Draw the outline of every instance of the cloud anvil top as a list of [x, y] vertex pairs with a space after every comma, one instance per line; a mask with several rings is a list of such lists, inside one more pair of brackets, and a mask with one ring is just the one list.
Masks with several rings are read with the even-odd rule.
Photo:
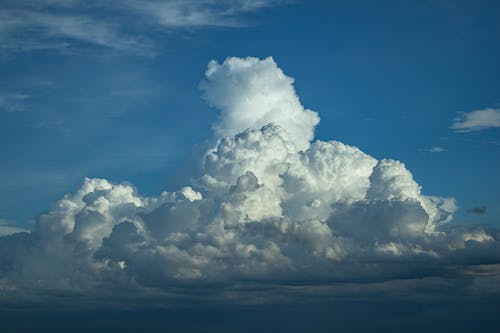
[[[403, 163], [389, 159], [378, 160], [355, 147], [336, 141], [313, 141], [315, 127], [319, 122], [319, 114], [303, 107], [295, 91], [292, 78], [284, 74], [271, 57], [263, 59], [230, 57], [223, 62], [210, 61], [201, 85], [206, 102], [221, 111], [213, 129], [218, 141], [204, 155], [203, 171], [190, 186], [154, 197], [143, 197], [129, 184], [114, 184], [104, 179], [85, 179], [79, 190], [58, 200], [49, 211], [37, 217], [35, 232], [0, 237], [0, 288], [10, 295], [36, 290], [58, 290], [98, 293], [101, 286], [147, 293], [151, 288], [166, 291], [173, 287], [219, 283], [231, 284], [252, 281], [276, 286], [301, 281], [312, 285], [326, 281], [380, 281], [426, 276], [449, 277], [453, 270], [459, 276], [472, 273], [467, 265], [490, 264], [500, 259], [497, 235], [479, 227], [454, 227], [449, 224], [457, 207], [454, 199], [425, 195]], [[482, 262], [480, 253], [488, 253], [488, 261]]]

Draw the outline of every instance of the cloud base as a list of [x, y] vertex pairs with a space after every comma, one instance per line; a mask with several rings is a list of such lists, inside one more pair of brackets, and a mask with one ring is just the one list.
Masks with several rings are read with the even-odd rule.
[[[498, 233], [478, 227], [454, 227], [449, 224], [457, 207], [454, 199], [425, 195], [403, 163], [389, 159], [378, 160], [354, 147], [337, 141], [313, 141], [314, 127], [320, 122], [317, 113], [302, 106], [293, 86], [293, 79], [285, 75], [272, 58], [248, 58], [227, 58], [222, 64], [211, 60], [201, 85], [206, 101], [220, 110], [219, 120], [213, 127], [217, 142], [205, 153], [201, 175], [193, 175], [193, 183], [174, 192], [165, 192], [156, 197], [143, 197], [129, 183], [114, 184], [104, 179], [86, 179], [78, 190], [57, 201], [49, 211], [37, 217], [35, 231], [0, 237], [0, 286], [6, 298], [33, 294], [33, 290], [51, 293], [55, 290], [93, 295], [132, 293], [150, 298], [152, 289], [168, 296], [174, 290], [187, 298], [194, 287], [205, 288], [216, 285], [217, 297], [230, 298], [242, 292], [241, 286], [258, 285], [259, 290], [273, 290], [277, 300], [287, 294], [284, 290], [291, 285], [308, 285], [307, 293], [323, 287], [336, 294], [335, 283], [364, 283], [372, 286], [389, 281], [452, 277], [494, 278], [498, 277], [499, 252]], [[258, 301], [259, 291], [252, 293]]]

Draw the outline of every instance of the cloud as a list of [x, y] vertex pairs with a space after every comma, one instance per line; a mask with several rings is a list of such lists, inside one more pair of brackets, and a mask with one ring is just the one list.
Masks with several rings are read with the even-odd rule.
[[29, 230], [23, 228], [19, 228], [13, 221], [5, 220], [7, 219], [1, 219], [0, 217], [0, 237], [3, 236], [14, 234], [16, 233], [29, 232]]
[[211, 60], [201, 85], [205, 99], [220, 110], [219, 121], [213, 125], [216, 143], [204, 153], [201, 173], [192, 175], [193, 183], [173, 192], [165, 192], [155, 197], [144, 197], [129, 183], [114, 184], [104, 179], [85, 179], [81, 187], [57, 201], [47, 212], [37, 217], [34, 232], [0, 237], [0, 289], [12, 291], [1, 297], [29, 296], [34, 289], [40, 295], [58, 292], [77, 292], [92, 295], [144, 295], [172, 295], [192, 297], [194, 288], [211, 288], [210, 298], [246, 299], [249, 294], [256, 298], [262, 290], [287, 288], [291, 285], [308, 285], [304, 292], [314, 292], [315, 288], [326, 283], [374, 283], [398, 280], [427, 278], [460, 279], [465, 275], [478, 279], [484, 274], [468, 266], [484, 265], [486, 270], [500, 262], [498, 232], [478, 227], [454, 227], [449, 224], [457, 207], [454, 199], [426, 195], [403, 163], [389, 159], [378, 160], [355, 147], [336, 141], [313, 141], [314, 126], [320, 121], [317, 114], [301, 106], [293, 86], [293, 79], [285, 75], [271, 58], [228, 58], [221, 64]]
[[476, 206], [478, 207], [474, 207], [467, 209], [467, 211], [468, 213], [479, 214], [481, 215], [486, 213], [487, 209], [487, 207], [485, 206]]
[[23, 102], [31, 97], [28, 94], [20, 93], [0, 92], [0, 110], [11, 112], [16, 112], [25, 110], [26, 106]]
[[430, 148], [422, 150], [423, 152], [432, 153], [441, 153], [447, 151], [447, 149], [437, 146], [435, 146]]
[[0, 48], [5, 52], [20, 52], [47, 49], [66, 51], [82, 44], [96, 46], [148, 56], [155, 55], [157, 47], [148, 36], [150, 32], [165, 29], [189, 29], [207, 27], [237, 27], [245, 24], [240, 18], [241, 14], [257, 11], [276, 4], [276, 1], [231, 1], [225, 2], [209, 1], [163, 1], [151, 0], [141, 1], [131, 0], [119, 1], [107, 0], [96, 4], [78, 0], [64, 1], [42, 0], [44, 1], [6, 1], [0, 12]]
[[239, 14], [255, 11], [273, 5], [277, 2], [264, 0], [258, 1], [252, 1], [242, 0], [222, 2], [212, 1], [142, 1], [128, 0], [121, 2], [121, 5], [129, 8], [138, 13], [152, 18], [161, 26], [168, 28], [187, 28], [210, 27], [237, 27], [245, 24], [238, 17]]
[[216, 133], [220, 136], [232, 136], [249, 128], [259, 128], [269, 123], [276, 123], [286, 128], [290, 141], [297, 149], [302, 150], [307, 148], [314, 135], [314, 127], [319, 123], [319, 118], [315, 112], [305, 109], [301, 104], [293, 87], [293, 79], [285, 75], [277, 66], [275, 62], [271, 57], [261, 60], [249, 57], [244, 59], [238, 58], [228, 58], [222, 64], [212, 61], [208, 64], [205, 80], [201, 82], [201, 87], [204, 92], [204, 96], [209, 104], [221, 110], [220, 120], [215, 126]]
[[68, 13], [60, 13], [54, 14], [33, 10], [5, 9], [0, 11], [0, 18], [4, 21], [0, 26], [0, 39], [2, 43], [2, 48], [6, 51], [15, 52], [42, 49], [67, 49], [77, 42], [106, 47], [112, 49], [130, 51], [138, 51], [142, 49], [141, 53], [150, 52], [151, 48], [142, 37], [132, 37], [122, 32], [112, 24], [101, 20], [95, 19], [88, 15]]
[[452, 128], [459, 132], [466, 132], [484, 130], [484, 129], [500, 127], [500, 109], [486, 108], [487, 109], [477, 110], [467, 113], [462, 113], [459, 117], [455, 118], [453, 123]]

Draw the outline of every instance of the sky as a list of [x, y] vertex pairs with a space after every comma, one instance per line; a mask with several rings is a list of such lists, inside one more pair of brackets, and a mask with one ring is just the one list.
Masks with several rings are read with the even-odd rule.
[[[493, 1], [305, 1], [267, 0], [203, 1], [109, 0], [94, 3], [77, 0], [3, 1], [0, 5], [0, 236], [0, 315], [7, 329], [21, 328], [20, 318], [29, 317], [25, 332], [43, 328], [61, 332], [90, 318], [98, 330], [117, 326], [130, 331], [133, 324], [159, 331], [167, 324], [179, 331], [304, 329], [358, 331], [368, 327], [438, 331], [451, 327], [458, 331], [491, 331], [499, 308], [500, 124], [500, 5]], [[69, 304], [81, 314], [76, 316], [60, 308]], [[251, 322], [248, 312], [261, 319], [261, 325]], [[96, 304], [106, 308], [99, 316]], [[367, 320], [354, 323], [359, 314]]]

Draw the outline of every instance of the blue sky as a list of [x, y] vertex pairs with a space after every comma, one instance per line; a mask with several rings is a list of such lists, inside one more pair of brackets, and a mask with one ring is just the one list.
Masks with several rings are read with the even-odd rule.
[[3, 1], [0, 5], [0, 329], [23, 331], [139, 330], [210, 331], [306, 331], [403, 331], [494, 331], [500, 298], [500, 65], [500, 3], [493, 1], [425, 0], [421, 1], [177, 0], [110, 0], [91, 2], [81, 0]]
[[[378, 158], [389, 157], [403, 161], [427, 193], [458, 198], [457, 222], [497, 223], [500, 212], [497, 207], [499, 199], [500, 135], [497, 127], [460, 134], [450, 128], [457, 113], [499, 107], [500, 73], [500, 29], [498, 4], [486, 1], [405, 1], [269, 2], [245, 10], [223, 4], [223, 9], [235, 12], [219, 18], [221, 7], [209, 7], [216, 22], [208, 18], [164, 21], [135, 9], [103, 4], [100, 8], [69, 1], [40, 8], [28, 2], [23, 6], [8, 2], [3, 5], [2, 16], [11, 18], [13, 29], [6, 23], [1, 29], [0, 89], [1, 163], [0, 217], [28, 228], [30, 221], [63, 194], [76, 188], [85, 176], [103, 177], [115, 181], [131, 181], [143, 194], [155, 194], [181, 184], [178, 171], [188, 163], [194, 146], [211, 137], [210, 126], [217, 114], [201, 99], [198, 84], [209, 60], [237, 56], [273, 57], [283, 70], [297, 81], [295, 85], [303, 105], [319, 113], [321, 122], [317, 129], [317, 138], [338, 140], [354, 145]], [[66, 16], [84, 18], [113, 28], [83, 35], [79, 30], [89, 29], [84, 24], [63, 30]], [[466, 208], [487, 205], [487, 213], [480, 216], [463, 213]], [[37, 23], [41, 14], [52, 15], [52, 24]], [[15, 23], [24, 16], [35, 22]], [[429, 152], [434, 147], [444, 148], [442, 152]]]

